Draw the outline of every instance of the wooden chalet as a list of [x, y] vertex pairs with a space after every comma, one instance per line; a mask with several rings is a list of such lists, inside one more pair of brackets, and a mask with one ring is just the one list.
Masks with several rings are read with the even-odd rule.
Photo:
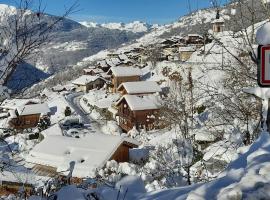
[[97, 75], [105, 72], [101, 69], [99, 68], [87, 68], [83, 70], [85, 76], [86, 75], [91, 75], [92, 76]]
[[111, 75], [111, 89], [113, 93], [117, 92], [117, 88], [124, 82], [131, 82], [140, 81], [140, 78], [142, 74], [141, 70], [139, 68], [129, 67], [124, 67], [120, 66], [122, 67], [113, 67], [109, 70], [107, 74], [110, 75]]
[[212, 23], [212, 29], [214, 33], [216, 33], [223, 32], [225, 27], [225, 22], [224, 20], [220, 18], [221, 19], [215, 19]]
[[88, 177], [95, 177], [95, 171], [101, 169], [106, 166], [107, 161], [114, 160], [120, 163], [123, 162], [129, 162], [129, 149], [136, 148], [139, 146], [139, 142], [133, 139], [126, 137], [102, 134], [100, 133], [90, 133], [80, 138], [68, 137], [60, 135], [53, 135], [45, 137], [41, 142], [34, 147], [26, 158], [26, 161], [33, 166], [34, 172], [43, 176], [50, 173], [53, 177], [59, 171], [63, 171], [59, 175], [67, 176], [70, 164], [75, 161], [73, 176], [80, 179]]
[[214, 33], [224, 32], [222, 31], [224, 31], [225, 23], [224, 19], [220, 18], [220, 12], [217, 8], [216, 18], [212, 23], [213, 28], [212, 28]]
[[105, 59], [106, 62], [108, 66], [113, 67], [118, 66], [122, 64], [122, 61], [117, 57], [113, 58]]
[[202, 36], [198, 34], [188, 34], [188, 36], [186, 38], [186, 44], [189, 45], [196, 45], [200, 46], [204, 45], [204, 40], [203, 36]]
[[110, 68], [111, 66], [108, 65], [105, 60], [102, 60], [97, 62], [97, 67], [101, 69], [105, 72], [107, 72]]
[[179, 42], [178, 41], [178, 40], [174, 38], [169, 38], [171, 39], [165, 39], [159, 43], [161, 44], [161, 45], [165, 47], [169, 47]]
[[123, 54], [119, 54], [118, 57], [122, 62], [129, 60], [129, 59], [127, 55], [122, 53]]
[[112, 58], [118, 58], [119, 54], [115, 52], [109, 52], [107, 55], [107, 57]]
[[108, 80], [106, 80], [100, 76], [94, 75], [96, 76], [86, 75], [82, 75], [82, 76], [72, 82], [72, 84], [73, 84], [77, 87], [77, 91], [88, 92], [90, 90], [97, 88], [97, 89], [102, 88], [107, 81]]
[[159, 93], [162, 91], [160, 87], [156, 82], [152, 81], [139, 81], [137, 82], [125, 82], [120, 85], [117, 89], [118, 92], [122, 95], [127, 95], [125, 94], [134, 95], [145, 95]]
[[187, 61], [196, 50], [196, 46], [187, 46], [185, 47], [179, 47], [179, 60], [183, 62]]
[[10, 118], [9, 124], [12, 128], [17, 129], [23, 129], [36, 127], [41, 118], [45, 116], [49, 116], [50, 112], [50, 110], [47, 104], [45, 103], [43, 104], [34, 104], [26, 105], [15, 110], [11, 110], [10, 113]]
[[53, 87], [52, 86], [52, 91], [55, 92], [60, 92], [67, 91], [66, 87], [63, 86], [59, 84], [60, 85], [57, 85]]
[[143, 96], [131, 95], [124, 95], [116, 104], [116, 105], [118, 109], [118, 113], [117, 114], [119, 118], [118, 123], [119, 121], [119, 126], [126, 132], [130, 131], [134, 127], [137, 129], [142, 129], [151, 130], [155, 128], [156, 117], [158, 116], [159, 112], [159, 106], [155, 99], [156, 97], [152, 95]]

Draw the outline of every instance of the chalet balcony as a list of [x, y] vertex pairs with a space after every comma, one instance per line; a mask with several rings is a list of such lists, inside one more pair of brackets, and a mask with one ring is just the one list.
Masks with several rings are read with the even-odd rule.
[[119, 117], [121, 118], [120, 119], [119, 124], [122, 129], [127, 132], [131, 130], [135, 124], [136, 123], [134, 123], [130, 120], [128, 120], [124, 118]]

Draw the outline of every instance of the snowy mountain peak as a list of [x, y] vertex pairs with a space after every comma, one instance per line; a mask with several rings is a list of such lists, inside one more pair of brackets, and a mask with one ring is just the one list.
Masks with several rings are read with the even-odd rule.
[[[87, 27], [93, 27], [91, 28], [101, 27], [111, 29], [115, 29], [119, 30], [130, 31], [135, 33], [146, 32], [150, 31], [153, 27], [153, 26], [148, 24], [144, 22], [139, 21], [135, 21], [130, 23], [124, 24], [126, 23], [107, 23], [99, 24], [94, 22], [82, 21], [84, 22], [79, 22], [83, 25]], [[156, 28], [156, 25], [155, 26]]]
[[4, 4], [0, 4], [0, 14], [1, 16], [6, 15], [11, 15], [16, 13], [16, 8], [15, 7]]

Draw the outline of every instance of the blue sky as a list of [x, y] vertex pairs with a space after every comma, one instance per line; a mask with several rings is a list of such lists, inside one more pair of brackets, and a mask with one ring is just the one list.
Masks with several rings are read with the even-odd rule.
[[[100, 23], [117, 22], [130, 22], [135, 20], [144, 21], [152, 24], [157, 23], [162, 24], [171, 22], [176, 20], [180, 17], [188, 13], [189, 9], [188, 5], [188, 1], [190, 1], [192, 9], [203, 8], [210, 6], [210, 0], [77, 0], [79, 4], [78, 11], [69, 17], [77, 21], [92, 21]], [[64, 13], [65, 7], [71, 6], [76, 0], [44, 0], [42, 1], [46, 8], [46, 12], [52, 14], [56, 15], [60, 15]], [[11, 5], [15, 5], [16, 0], [0, 0], [0, 3], [3, 3]], [[225, 0], [218, 0], [223, 2], [227, 0]], [[37, 2], [39, 0], [33, 0]]]

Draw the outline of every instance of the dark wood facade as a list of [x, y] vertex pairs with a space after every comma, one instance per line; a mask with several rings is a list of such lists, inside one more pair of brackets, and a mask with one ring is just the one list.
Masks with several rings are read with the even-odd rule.
[[186, 39], [186, 44], [191, 45], [204, 45], [205, 42], [204, 41], [203, 37], [199, 35], [188, 35]]
[[139, 146], [130, 143], [124, 142], [117, 148], [117, 149], [114, 153], [110, 159], [110, 160], [114, 160], [118, 162], [118, 163], [125, 162], [129, 162], [129, 149], [133, 148], [137, 148]]
[[89, 92], [89, 90], [95, 89], [99, 89], [103, 87], [105, 85], [106, 81], [106, 80], [102, 78], [100, 78], [96, 79], [96, 80], [83, 85], [84, 84], [75, 84], [75, 83], [73, 84], [77, 86], [77, 91]]
[[9, 121], [9, 125], [13, 128], [18, 129], [22, 129], [33, 128], [37, 126], [40, 119], [40, 114], [31, 114], [33, 115], [29, 115], [17, 116], [17, 118], [14, 118]]
[[85, 75], [89, 75], [93, 76], [97, 75], [101, 73], [105, 73], [104, 72], [102, 69], [98, 68], [94, 68], [92, 69], [85, 69], [83, 70], [84, 74]]
[[[126, 89], [122, 86], [116, 90], [123, 96], [127, 94], [129, 94]], [[142, 93], [133, 93], [130, 95], [140, 95], [138, 96], [143, 95], [153, 94], [157, 92], [144, 92]]]
[[157, 117], [159, 112], [159, 110], [158, 109], [140, 110], [132, 111], [128, 105], [125, 99], [123, 99], [118, 105], [118, 110], [119, 124], [122, 129], [127, 132], [131, 130], [135, 125], [136, 129], [142, 129], [151, 130], [155, 128], [155, 118], [151, 118], [150, 116], [154, 116]]
[[116, 93], [117, 91], [117, 89], [122, 83], [127, 82], [133, 82], [140, 81], [140, 76], [129, 76], [121, 77], [117, 77], [113, 75], [112, 76], [112, 92]]

